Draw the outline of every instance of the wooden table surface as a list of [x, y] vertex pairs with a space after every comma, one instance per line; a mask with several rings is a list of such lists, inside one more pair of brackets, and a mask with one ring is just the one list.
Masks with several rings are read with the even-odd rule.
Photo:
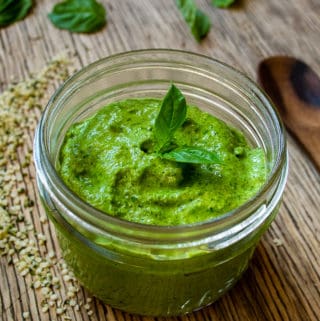
[[[76, 34], [56, 29], [48, 20], [47, 15], [55, 1], [40, 0], [25, 20], [0, 30], [0, 92], [4, 91], [10, 83], [24, 80], [40, 70], [56, 56], [68, 51], [76, 69], [100, 58], [124, 51], [147, 48], [173, 48], [197, 52], [223, 61], [247, 73], [251, 78], [256, 79], [256, 69], [260, 60], [271, 55], [285, 54], [302, 58], [320, 75], [320, 0], [239, 0], [237, 6], [227, 10], [217, 9], [211, 6], [209, 0], [197, 0], [198, 5], [210, 16], [212, 27], [208, 36], [200, 45], [194, 40], [172, 0], [108, 0], [102, 1], [108, 12], [108, 25], [101, 31], [92, 35]], [[320, 179], [319, 174], [298, 143], [289, 134], [290, 171], [281, 209], [277, 217], [259, 244], [247, 272], [237, 285], [222, 298], [210, 306], [192, 314], [174, 319], [179, 320], [218, 321], [251, 321], [255, 320], [272, 321], [296, 321], [320, 320]], [[16, 264], [9, 264], [7, 254], [0, 257], [0, 320], [6, 321], [27, 319], [36, 321], [81, 320], [106, 320], [110, 321], [153, 320], [149, 318], [130, 315], [103, 305], [95, 298], [90, 304], [91, 316], [84, 304], [78, 309], [70, 309], [62, 315], [57, 314], [55, 308], [43, 313], [41, 307], [41, 292], [32, 288], [32, 275], [22, 276]], [[35, 191], [34, 167], [31, 163], [23, 181], [30, 197], [36, 202], [31, 212], [36, 232], [43, 233], [47, 239], [43, 252], [55, 249], [58, 258], [60, 253], [56, 245], [55, 234], [51, 224], [38, 219], [44, 214]], [[80, 287], [77, 297], [78, 302], [87, 300], [88, 293]], [[31, 147], [33, 134], [30, 130], [25, 142]], [[45, 95], [52, 94], [53, 87], [49, 86]], [[54, 267], [55, 273], [59, 276], [59, 267]]]

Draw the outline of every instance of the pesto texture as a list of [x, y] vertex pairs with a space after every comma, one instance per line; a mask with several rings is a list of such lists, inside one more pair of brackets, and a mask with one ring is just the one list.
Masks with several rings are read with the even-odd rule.
[[58, 170], [66, 185], [81, 198], [93, 206], [111, 215], [134, 222], [157, 225], [177, 225], [194, 223], [217, 217], [241, 205], [252, 197], [260, 189], [266, 178], [266, 167], [263, 149], [250, 147], [242, 133], [224, 123], [224, 122], [193, 106], [188, 106], [184, 122], [175, 131], [171, 141], [172, 146], [192, 146], [191, 153], [196, 154], [205, 149], [208, 153], [213, 152], [220, 161], [200, 164], [184, 162], [182, 152], [182, 162], [162, 157], [157, 150], [154, 132], [155, 121], [161, 105], [161, 100], [153, 99], [131, 99], [113, 103], [103, 108], [90, 118], [73, 125], [68, 131], [60, 153], [60, 166]]

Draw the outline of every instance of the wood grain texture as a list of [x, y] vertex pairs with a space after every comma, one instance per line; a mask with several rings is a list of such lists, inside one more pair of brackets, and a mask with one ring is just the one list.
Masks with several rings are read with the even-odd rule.
[[[197, 0], [198, 5], [211, 17], [212, 27], [208, 37], [201, 44], [195, 43], [173, 1], [165, 0], [150, 1], [110, 0], [102, 1], [108, 12], [108, 25], [102, 31], [92, 35], [74, 34], [54, 28], [46, 17], [53, 4], [48, 0], [39, 0], [29, 16], [25, 20], [0, 30], [0, 91], [5, 90], [10, 82], [22, 80], [39, 70], [61, 52], [68, 51], [72, 54], [75, 67], [79, 68], [100, 58], [128, 50], [148, 48], [171, 48], [189, 50], [219, 59], [245, 72], [252, 78], [256, 79], [256, 68], [260, 60], [271, 55], [288, 55], [302, 58], [320, 75], [320, 0], [271, 0], [267, 1], [249, 0], [239, 0], [239, 4], [229, 10], [220, 10], [212, 7], [209, 0]], [[289, 135], [290, 171], [281, 209], [279, 214], [257, 248], [249, 268], [245, 275], [231, 291], [213, 305], [189, 315], [171, 319], [177, 321], [249, 321], [253, 320], [274, 321], [317, 321], [320, 317], [320, 178], [319, 173], [297, 143]], [[0, 257], [0, 321], [23, 321], [23, 311], [30, 311], [29, 320], [55, 321], [64, 319], [51, 310], [44, 314], [41, 309], [41, 293], [30, 289], [30, 277], [23, 278], [13, 266], [9, 265], [5, 257]], [[36, 192], [33, 165], [22, 183], [27, 187], [30, 198], [36, 201], [32, 214], [26, 213], [36, 229], [47, 237], [47, 244], [40, 249], [44, 254], [51, 250], [60, 255], [54, 231], [51, 224], [42, 224], [38, 219], [44, 214]], [[95, 321], [151, 321], [155, 319], [130, 315], [103, 305], [95, 299], [92, 303], [93, 316], [89, 316], [84, 309], [70, 310], [69, 317], [76, 321], [90, 320]], [[82, 288], [77, 294], [78, 300], [85, 301], [89, 294]], [[27, 146], [32, 147], [33, 132], [28, 132]], [[59, 84], [55, 83], [47, 89], [49, 96]], [[55, 271], [59, 274], [59, 266], [54, 266]], [[65, 291], [65, 283], [60, 291]]]

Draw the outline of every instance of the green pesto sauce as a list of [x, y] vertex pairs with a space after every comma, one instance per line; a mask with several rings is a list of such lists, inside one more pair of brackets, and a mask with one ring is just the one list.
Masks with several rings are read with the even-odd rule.
[[222, 161], [220, 164], [198, 165], [174, 162], [160, 158], [155, 151], [153, 132], [154, 123], [161, 105], [161, 100], [151, 99], [131, 99], [113, 103], [103, 108], [90, 118], [72, 126], [68, 131], [60, 153], [60, 163], [59, 172], [66, 185], [81, 198], [93, 206], [109, 214], [129, 221], [157, 225], [177, 225], [194, 223], [214, 218], [238, 207], [255, 195], [266, 179], [266, 169], [265, 156], [262, 149], [250, 147], [242, 133], [224, 123], [224, 122], [193, 106], [188, 106], [186, 122], [176, 131], [173, 142], [180, 146], [197, 146], [216, 153]]

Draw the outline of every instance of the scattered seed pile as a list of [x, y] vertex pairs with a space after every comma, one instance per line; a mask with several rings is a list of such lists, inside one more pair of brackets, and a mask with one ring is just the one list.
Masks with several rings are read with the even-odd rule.
[[[0, 253], [2, 262], [6, 259], [9, 265], [9, 269], [15, 269], [16, 273], [25, 279], [27, 286], [34, 290], [36, 299], [40, 304], [41, 313], [49, 312], [59, 320], [73, 320], [70, 316], [80, 310], [84, 310], [88, 316], [93, 314], [90, 303], [91, 297], [79, 302], [76, 295], [79, 291], [79, 286], [72, 273], [63, 261], [57, 257], [55, 249], [47, 244], [48, 222], [45, 215], [39, 217], [38, 211], [36, 211], [37, 201], [30, 198], [28, 191], [35, 187], [34, 170], [32, 159], [32, 142], [34, 131], [44, 105], [48, 98], [49, 91], [67, 78], [70, 64], [66, 58], [56, 58], [46, 68], [37, 75], [26, 81], [11, 86], [0, 95]], [[21, 317], [27, 319], [31, 317], [32, 311], [32, 307], [23, 311]]]

